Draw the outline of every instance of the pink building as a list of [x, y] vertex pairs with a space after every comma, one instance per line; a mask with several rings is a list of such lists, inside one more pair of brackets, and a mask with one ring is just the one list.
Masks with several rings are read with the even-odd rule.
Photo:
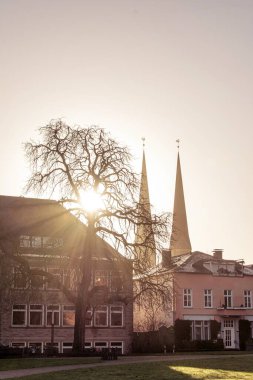
[[[213, 339], [211, 328], [213, 320], [218, 322], [220, 327], [216, 338], [222, 338], [226, 349], [240, 349], [239, 337], [241, 320], [247, 320], [251, 328], [249, 337], [253, 338], [253, 266], [245, 266], [243, 260], [227, 260], [222, 257], [223, 253], [221, 249], [215, 249], [212, 255], [196, 251], [192, 252], [188, 228], [179, 153], [178, 155], [173, 215], [172, 230], [169, 249], [163, 251], [162, 260], [157, 266], [163, 268], [166, 274], [171, 273], [172, 291], [172, 303], [166, 315], [166, 325], [171, 326], [177, 319], [184, 320], [189, 320], [191, 325], [191, 340], [209, 340]], [[140, 312], [135, 318], [135, 327], [140, 321], [138, 315], [143, 317]], [[164, 311], [161, 310], [161, 324], [164, 323]], [[148, 192], [148, 186], [145, 191]]]
[[164, 253], [163, 258], [166, 265], [173, 274], [174, 289], [173, 294], [173, 322], [177, 319], [191, 320], [191, 336], [192, 340], [211, 340], [211, 334], [210, 321], [215, 320], [220, 323], [220, 330], [218, 337], [223, 339], [224, 347], [229, 349], [234, 349], [239, 348], [239, 320], [246, 320], [250, 321], [251, 327], [251, 336], [252, 338], [253, 316], [253, 306], [252, 302], [253, 282], [253, 267], [245, 266], [242, 260], [226, 260], [222, 258], [222, 249], [215, 249], [212, 255], [200, 252], [192, 252], [188, 229], [179, 154], [178, 157], [172, 231], [170, 249]]
[[[200, 252], [192, 252], [169, 258], [167, 256], [167, 261], [168, 269], [173, 272], [174, 287], [173, 298], [173, 309], [172, 316], [173, 322], [177, 319], [191, 320], [191, 336], [192, 340], [211, 340], [211, 320], [215, 320], [220, 323], [220, 330], [218, 337], [223, 339], [224, 347], [228, 349], [234, 349], [239, 348], [239, 320], [247, 320], [251, 322], [251, 336], [252, 338], [253, 316], [253, 306], [252, 302], [253, 282], [253, 269], [238, 261], [222, 259], [222, 250], [214, 250], [213, 256]], [[170, 251], [166, 254], [170, 257]]]

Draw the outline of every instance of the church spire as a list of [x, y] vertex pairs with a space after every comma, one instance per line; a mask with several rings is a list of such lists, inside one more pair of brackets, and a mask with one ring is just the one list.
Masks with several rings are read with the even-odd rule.
[[[179, 152], [178, 150], [176, 179], [174, 201], [173, 219], [172, 226], [172, 231], [170, 243], [170, 248], [172, 256], [176, 256], [187, 253], [191, 253], [191, 246], [188, 229], [186, 210], [185, 203], [182, 178]], [[178, 146], [179, 149], [179, 140], [177, 140]]]
[[144, 264], [148, 267], [154, 267], [156, 264], [156, 252], [155, 241], [153, 232], [152, 227], [152, 219], [149, 192], [147, 174], [145, 152], [145, 140], [143, 137], [143, 152], [142, 167], [141, 180], [139, 202], [139, 207], [141, 208], [141, 212], [145, 215], [145, 223], [141, 224], [141, 220], [137, 227], [135, 241], [136, 244], [141, 244], [145, 241], [145, 245], [136, 247], [137, 260]]

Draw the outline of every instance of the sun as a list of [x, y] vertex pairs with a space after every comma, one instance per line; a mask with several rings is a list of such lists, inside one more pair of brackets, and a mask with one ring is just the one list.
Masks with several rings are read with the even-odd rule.
[[102, 208], [103, 208], [103, 203], [101, 195], [95, 191], [91, 189], [90, 190], [84, 191], [80, 193], [80, 200], [81, 204], [84, 209], [85, 210], [89, 212], [94, 212], [99, 209]]

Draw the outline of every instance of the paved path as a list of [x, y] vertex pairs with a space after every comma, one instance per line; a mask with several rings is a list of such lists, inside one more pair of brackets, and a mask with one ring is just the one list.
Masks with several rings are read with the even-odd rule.
[[[83, 364], [69, 365], [48, 367], [10, 370], [8, 371], [0, 371], [0, 379], [6, 379], [17, 378], [30, 375], [47, 373], [51, 372], [55, 372], [72, 370], [89, 368], [110, 366], [113, 365], [121, 365], [135, 363], [151, 362], [170, 361], [191, 360], [195, 359], [196, 360], [215, 358], [234, 357], [238, 357], [238, 355], [228, 354], [230, 355], [217, 355], [180, 355], [172, 356], [174, 355], [148, 356], [137, 356], [121, 357], [116, 361], [103, 361], [95, 363], [89, 364]], [[246, 354], [242, 356], [253, 356], [253, 354]]]

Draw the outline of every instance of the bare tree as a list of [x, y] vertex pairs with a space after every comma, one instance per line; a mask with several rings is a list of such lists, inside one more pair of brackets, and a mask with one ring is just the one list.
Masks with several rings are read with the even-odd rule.
[[[38, 194], [47, 194], [58, 198], [60, 203], [86, 225], [87, 231], [85, 243], [80, 253], [78, 266], [80, 271], [79, 280], [75, 292], [71, 295], [69, 290], [64, 289], [66, 295], [75, 305], [76, 311], [75, 316], [74, 349], [81, 351], [84, 347], [85, 325], [85, 316], [94, 290], [90, 289], [92, 269], [92, 258], [95, 250], [96, 236], [101, 237], [112, 245], [127, 257], [134, 261], [135, 275], [142, 284], [135, 293], [135, 298], [148, 289], [164, 292], [166, 288], [157, 281], [156, 276], [147, 274], [147, 263], [136, 260], [136, 251], [138, 247], [154, 248], [153, 239], [149, 239], [151, 234], [143, 235], [143, 240], [136, 243], [134, 238], [138, 225], [146, 226], [155, 238], [157, 251], [167, 238], [168, 214], [147, 216], [146, 205], [137, 203], [140, 185], [139, 176], [133, 172], [131, 165], [132, 156], [128, 148], [119, 144], [103, 129], [93, 126], [86, 128], [77, 127], [73, 128], [60, 120], [55, 120], [40, 129], [40, 142], [31, 141], [25, 144], [26, 156], [31, 166], [32, 174], [27, 184], [26, 191], [34, 191]], [[99, 207], [95, 210], [90, 210], [85, 200], [85, 193], [92, 192], [100, 197]]]

